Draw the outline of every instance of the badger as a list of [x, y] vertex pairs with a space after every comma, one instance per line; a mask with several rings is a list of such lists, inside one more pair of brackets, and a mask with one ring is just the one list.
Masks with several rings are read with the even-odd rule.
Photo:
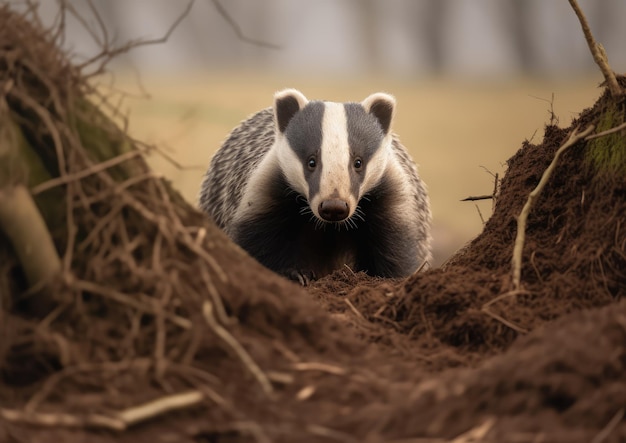
[[253, 115], [236, 127], [213, 157], [201, 185], [199, 205], [234, 241], [264, 266], [304, 285], [345, 266], [374, 276], [401, 277], [410, 275], [431, 260], [431, 210], [426, 188], [408, 152], [391, 129], [396, 102], [393, 96], [385, 93], [374, 93], [361, 102], [341, 103], [309, 100], [298, 90], [286, 89], [274, 94], [274, 105]]

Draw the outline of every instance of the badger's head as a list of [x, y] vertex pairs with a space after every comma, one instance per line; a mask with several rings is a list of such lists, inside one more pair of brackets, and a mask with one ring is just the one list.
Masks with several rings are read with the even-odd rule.
[[276, 146], [279, 164], [285, 178], [292, 189], [305, 197], [313, 214], [322, 222], [342, 222], [350, 220], [357, 210], [359, 200], [379, 182], [385, 170], [391, 150], [392, 137], [390, 129], [396, 101], [392, 96], [382, 93], [372, 94], [360, 103], [340, 103], [316, 101], [308, 101], [304, 95], [295, 89], [286, 89], [275, 94], [274, 113], [276, 128]]

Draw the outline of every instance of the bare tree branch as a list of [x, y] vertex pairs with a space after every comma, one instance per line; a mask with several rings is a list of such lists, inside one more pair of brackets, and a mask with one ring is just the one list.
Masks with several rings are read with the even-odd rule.
[[239, 39], [245, 42], [258, 46], [276, 50], [281, 49], [281, 46], [271, 43], [251, 38], [243, 34], [241, 28], [224, 7], [219, 0], [211, 0], [214, 6], [223, 19], [228, 23]]
[[[137, 47], [164, 43], [168, 40], [174, 31], [178, 26], [189, 14], [196, 0], [190, 0], [184, 10], [172, 24], [165, 34], [159, 38], [146, 40], [132, 41], [120, 47], [111, 49], [109, 47], [109, 42], [105, 40], [101, 53], [90, 59], [77, 67], [80, 71], [98, 61], [101, 61], [99, 67], [90, 75], [96, 75], [101, 73], [108, 62], [114, 57], [127, 52]], [[102, 20], [98, 17], [98, 21]]]
[[579, 20], [586, 40], [592, 54], [594, 60], [599, 67], [605, 79], [613, 97], [618, 97], [624, 94], [624, 91], [618, 83], [614, 73], [609, 64], [607, 56], [603, 46], [595, 41], [586, 18], [579, 6], [576, 0], [568, 0]]

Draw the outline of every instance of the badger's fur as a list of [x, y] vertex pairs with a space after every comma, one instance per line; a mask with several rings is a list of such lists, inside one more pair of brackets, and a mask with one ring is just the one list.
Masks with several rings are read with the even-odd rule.
[[397, 277], [410, 275], [430, 259], [430, 207], [426, 190], [408, 153], [390, 129], [395, 107], [395, 98], [385, 93], [372, 94], [360, 103], [342, 103], [310, 101], [298, 90], [288, 89], [275, 94], [273, 107], [258, 112], [234, 129], [212, 160], [201, 187], [199, 204], [233, 240], [267, 268], [304, 283], [310, 278], [318, 278], [344, 266], [376, 276]]

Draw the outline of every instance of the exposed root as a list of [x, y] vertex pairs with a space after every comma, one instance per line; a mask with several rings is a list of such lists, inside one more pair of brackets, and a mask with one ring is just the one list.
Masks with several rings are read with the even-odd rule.
[[203, 305], [203, 314], [205, 319], [211, 330], [223, 340], [232, 349], [252, 375], [256, 378], [263, 390], [267, 395], [271, 395], [273, 392], [273, 388], [270, 381], [248, 353], [231, 334], [216, 321], [213, 312], [213, 306], [211, 302], [205, 301]]
[[517, 220], [517, 233], [513, 251], [512, 264], [512, 274], [513, 290], [521, 290], [521, 279], [522, 253], [524, 245], [527, 219], [534, 202], [541, 193], [555, 168], [559, 158], [565, 150], [574, 145], [579, 141], [583, 139], [592, 132], [595, 126], [591, 125], [583, 131], [579, 133], [576, 128], [570, 135], [564, 144], [557, 150], [552, 161], [548, 167], [544, 172], [536, 188], [530, 193], [526, 202]]
[[171, 411], [186, 409], [202, 403], [205, 399], [204, 395], [198, 391], [189, 391], [159, 398], [146, 403], [108, 414], [88, 414], [84, 415], [65, 413], [51, 413], [0, 408], [0, 416], [6, 420], [12, 422], [25, 423], [38, 426], [81, 428], [98, 428], [119, 431], [123, 431], [133, 426]]
[[613, 128], [594, 134], [589, 134], [595, 129], [595, 125], [590, 125], [584, 131], [579, 133], [576, 129], [572, 132], [564, 144], [557, 150], [551, 163], [544, 172], [539, 183], [534, 190], [530, 193], [526, 202], [517, 220], [517, 234], [514, 246], [512, 261], [512, 275], [513, 289], [519, 291], [521, 288], [521, 276], [522, 254], [525, 238], [525, 232], [527, 219], [533, 204], [544, 188], [556, 166], [558, 159], [563, 152], [581, 140], [587, 141], [612, 134], [626, 129], [626, 122]]

